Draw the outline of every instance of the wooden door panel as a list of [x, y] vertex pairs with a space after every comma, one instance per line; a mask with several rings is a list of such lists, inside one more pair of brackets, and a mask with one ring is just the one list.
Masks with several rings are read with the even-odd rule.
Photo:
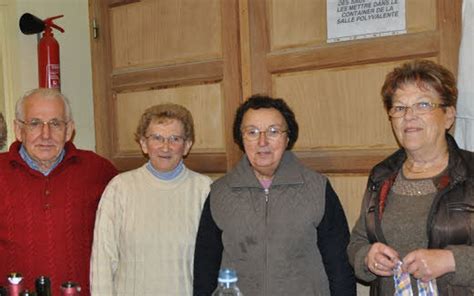
[[267, 0], [270, 41], [270, 50], [275, 51], [287, 48], [321, 44], [325, 42], [326, 36], [326, 19], [325, 1], [319, 0], [285, 1], [277, 0]]
[[[407, 34], [326, 44], [326, 1], [305, 1], [268, 0], [264, 1], [249, 1], [251, 74], [252, 91], [266, 93], [286, 99], [294, 108], [302, 127], [301, 136], [294, 147], [305, 163], [322, 172], [343, 173], [353, 173], [368, 172], [370, 168], [397, 148], [381, 102], [379, 91], [387, 72], [395, 66], [414, 58], [428, 58], [440, 62], [456, 73], [457, 51], [453, 48], [459, 46], [460, 14], [460, 2], [444, 0], [406, 0]], [[447, 28], [453, 30], [448, 35]]]
[[274, 75], [273, 79], [274, 93], [277, 97], [286, 98], [294, 110], [301, 127], [299, 139], [294, 149], [301, 150], [326, 149], [390, 148], [395, 149], [396, 143], [392, 136], [391, 129], [387, 116], [384, 112], [382, 102], [379, 98], [379, 86], [383, 83], [384, 77], [388, 70], [393, 68], [394, 63], [364, 65], [363, 67], [357, 66], [280, 74]]
[[[270, 49], [272, 52], [284, 49], [299, 47], [307, 47], [322, 46], [326, 45], [326, 32], [327, 28], [326, 19], [326, 0], [301, 0], [297, 1], [281, 0], [267, 0], [267, 7], [270, 37]], [[406, 21], [408, 33], [415, 33], [432, 31], [436, 31], [436, 24], [437, 8], [436, 1], [430, 0], [406, 0]]]
[[148, 0], [110, 8], [110, 18], [112, 58], [114, 70], [131, 67], [141, 67], [197, 61], [221, 58], [222, 54], [220, 0], [185, 0], [163, 1]]
[[215, 173], [225, 172], [240, 156], [237, 146], [233, 143], [231, 126], [235, 109], [242, 100], [241, 76], [239, 66], [240, 61], [238, 0], [121, 0], [101, 1], [91, 0], [90, 16], [98, 28], [98, 38], [92, 40], [93, 69], [97, 151], [110, 158], [120, 170], [127, 170], [140, 166], [145, 160], [134, 140], [134, 133], [139, 117], [147, 107], [163, 102], [176, 102], [188, 107], [194, 116], [197, 137], [190, 155], [185, 160], [189, 167], [200, 172]]
[[[407, 34], [387, 37], [326, 44], [326, 0], [290, 0], [183, 0], [101, 1], [91, 0], [91, 18], [99, 21], [101, 38], [92, 41], [95, 102], [98, 152], [123, 162], [124, 156], [133, 154], [133, 141], [124, 139], [133, 129], [131, 124], [122, 130], [123, 117], [128, 120], [139, 113], [127, 116], [108, 113], [128, 111], [127, 104], [114, 106], [125, 98], [131, 102], [142, 102], [133, 108], [142, 108], [159, 100], [155, 95], [155, 90], [174, 89], [190, 86], [221, 84], [220, 98], [210, 100], [220, 103], [221, 132], [224, 138], [214, 139], [219, 145], [209, 139], [199, 139], [193, 151], [203, 156], [207, 148], [211, 155], [220, 154], [216, 173], [226, 171], [239, 159], [240, 153], [233, 143], [231, 132], [233, 114], [242, 97], [242, 88], [246, 94], [265, 93], [285, 97], [295, 109], [302, 127], [301, 137], [295, 147], [299, 155], [313, 168], [325, 172], [367, 172], [369, 168], [396, 147], [379, 98], [379, 90], [385, 74], [389, 69], [405, 60], [418, 57], [435, 59], [456, 72], [460, 19], [460, 1], [438, 0], [406, 0]], [[139, 99], [140, 95], [154, 99]], [[198, 109], [190, 111], [203, 112]]]
[[[212, 84], [188, 86], [183, 87], [134, 92], [119, 93], [117, 96], [116, 124], [118, 133], [116, 146], [117, 148], [116, 155], [121, 156], [132, 155], [141, 156], [141, 151], [139, 146], [134, 140], [134, 136], [140, 116], [147, 107], [157, 104], [173, 102], [184, 106], [192, 111], [194, 121], [196, 138], [192, 149], [194, 153], [216, 152], [225, 153], [225, 143], [223, 125], [223, 106], [221, 90], [221, 84]], [[208, 115], [213, 113], [213, 117]]]
[[342, 205], [343, 205], [350, 230], [353, 227], [360, 214], [360, 210], [362, 202], [364, 192], [367, 182], [367, 176], [363, 175], [329, 175], [330, 181], [334, 189], [337, 193]]

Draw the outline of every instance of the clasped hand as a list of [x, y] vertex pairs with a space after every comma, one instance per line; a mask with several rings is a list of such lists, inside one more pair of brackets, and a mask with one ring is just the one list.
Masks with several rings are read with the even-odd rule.
[[450, 272], [455, 272], [455, 263], [453, 254], [450, 250], [436, 249], [418, 249], [409, 253], [401, 260], [397, 251], [390, 247], [382, 243], [374, 243], [371, 247], [365, 259], [365, 263], [368, 269], [377, 276], [393, 276], [393, 271], [398, 261], [402, 261], [402, 270], [411, 274], [416, 278], [426, 282]]

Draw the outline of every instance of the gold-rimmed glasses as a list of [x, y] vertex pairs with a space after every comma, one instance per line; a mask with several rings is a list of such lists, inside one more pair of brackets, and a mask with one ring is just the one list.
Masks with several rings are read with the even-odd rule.
[[420, 115], [428, 113], [438, 108], [442, 107], [446, 107], [447, 105], [442, 103], [422, 102], [419, 102], [415, 103], [410, 106], [399, 105], [395, 105], [390, 108], [388, 112], [388, 115], [393, 118], [399, 118], [404, 116], [408, 112], [408, 108], [412, 110], [413, 114]]

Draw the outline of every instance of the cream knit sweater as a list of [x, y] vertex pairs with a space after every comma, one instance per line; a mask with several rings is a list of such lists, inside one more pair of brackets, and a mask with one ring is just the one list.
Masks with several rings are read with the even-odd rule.
[[202, 207], [209, 192], [211, 179], [185, 168], [174, 180], [168, 181], [160, 180], [151, 174], [143, 165], [138, 169], [120, 174], [109, 183], [103, 194], [97, 213], [91, 263], [91, 292], [93, 296], [112, 296], [125, 295], [129, 296], [164, 295], [171, 296], [192, 295], [192, 280], [194, 245]]

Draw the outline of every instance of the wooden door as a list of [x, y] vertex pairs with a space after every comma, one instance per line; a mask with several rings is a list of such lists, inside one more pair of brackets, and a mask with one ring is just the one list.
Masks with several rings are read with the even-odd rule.
[[196, 140], [186, 164], [197, 171], [208, 173], [223, 172], [240, 157], [238, 149], [233, 143], [231, 136], [231, 120], [234, 111], [242, 99], [240, 67], [239, 63], [240, 57], [238, 18], [238, 2], [234, 0], [145, 0], [141, 1], [119, 0], [90, 0], [90, 15], [93, 33], [91, 43], [92, 50], [97, 151], [106, 156], [122, 171], [137, 167], [145, 162], [138, 145], [133, 139], [139, 117], [147, 106], [163, 102], [174, 102], [184, 105], [193, 113], [196, 130]]

